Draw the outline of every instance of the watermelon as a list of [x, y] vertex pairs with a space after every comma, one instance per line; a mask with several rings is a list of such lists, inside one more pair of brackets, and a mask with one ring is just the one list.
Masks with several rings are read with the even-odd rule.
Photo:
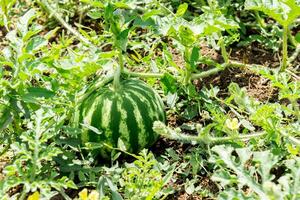
[[[78, 108], [76, 120], [79, 124], [83, 124], [81, 138], [83, 144], [90, 142], [108, 145], [102, 145], [102, 148], [97, 150], [97, 154], [105, 158], [109, 158], [112, 150], [106, 146], [118, 147], [119, 141], [121, 140], [125, 146], [127, 151], [133, 153], [138, 153], [142, 148], [147, 148], [157, 141], [158, 135], [152, 130], [153, 122], [157, 120], [165, 122], [165, 113], [163, 103], [156, 91], [140, 80], [132, 79], [120, 80], [120, 86], [115, 90], [112, 83], [106, 85], [97, 91], [93, 92], [84, 99]], [[100, 130], [95, 132], [94, 127]], [[93, 127], [91, 128], [84, 128], [86, 127]]]

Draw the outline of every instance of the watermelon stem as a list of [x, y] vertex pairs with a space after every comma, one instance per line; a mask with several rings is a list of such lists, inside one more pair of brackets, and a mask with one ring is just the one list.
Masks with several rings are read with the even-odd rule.
[[120, 86], [120, 78], [122, 71], [123, 73], [124, 66], [123, 55], [121, 49], [118, 54], [118, 59], [119, 63], [116, 68], [114, 75], [114, 80], [113, 84], [114, 90], [117, 90]]
[[201, 133], [201, 131], [197, 133], [199, 134], [197, 135], [191, 135], [183, 134], [180, 129], [176, 130], [173, 129], [167, 126], [164, 123], [157, 121], [153, 123], [153, 130], [160, 135], [164, 137], [169, 139], [176, 140], [188, 143], [199, 144], [199, 143], [214, 144], [218, 144], [236, 140], [246, 141], [250, 140], [254, 138], [262, 137], [268, 134], [266, 133], [268, 132], [257, 132], [252, 134], [242, 135], [232, 136], [216, 137]]
[[[210, 69], [206, 71], [203, 71], [199, 73], [191, 73], [190, 76], [191, 76], [190, 79], [193, 80], [198, 79], [205, 78], [218, 73], [223, 70], [230, 67], [241, 68], [250, 68], [248, 69], [255, 68], [261, 68], [265, 67], [263, 65], [253, 64], [247, 64], [236, 61], [230, 60], [229, 61], [228, 63], [224, 63], [217, 67]], [[164, 73], [159, 73], [139, 72], [134, 72], [127, 70], [129, 69], [124, 68], [124, 70], [125, 71], [121, 72], [131, 77], [150, 78], [162, 78], [164, 75]], [[175, 78], [180, 78], [183, 76], [178, 75], [174, 75]], [[218, 65], [218, 63], [214, 63], [214, 65]]]
[[192, 76], [191, 69], [191, 68], [189, 64], [186, 64], [186, 68], [184, 78], [184, 83], [186, 86], [190, 83], [191, 79], [191, 74]]

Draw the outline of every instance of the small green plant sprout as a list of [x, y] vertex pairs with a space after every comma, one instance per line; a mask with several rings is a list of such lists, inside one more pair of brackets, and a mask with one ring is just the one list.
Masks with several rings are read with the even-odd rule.
[[[294, 22], [300, 15], [300, 7], [299, 3], [295, 0], [277, 0], [273, 1], [269, 0], [246, 0], [245, 3], [245, 9], [250, 10], [259, 11], [264, 13], [275, 20], [283, 27], [282, 40], [282, 56], [281, 71], [285, 71], [285, 70], [288, 66], [295, 56], [292, 56], [290, 60], [288, 57], [288, 36], [290, 31], [290, 27]], [[294, 53], [298, 54], [299, 52], [300, 45], [299, 44], [296, 48], [296, 52]]]
[[[210, 162], [216, 163], [216, 170], [212, 177], [213, 180], [219, 183], [219, 187], [223, 191], [218, 195], [218, 199], [222, 200], [229, 199], [236, 199], [236, 198], [244, 200], [249, 199], [258, 199], [262, 200], [279, 199], [299, 199], [300, 195], [300, 186], [299, 182], [300, 166], [300, 162], [299, 158], [295, 158], [281, 162], [280, 158], [269, 151], [253, 151], [249, 148], [239, 148], [235, 149], [229, 146], [221, 145], [212, 148], [212, 150], [215, 154], [210, 157]], [[279, 171], [283, 169], [283, 173]]]

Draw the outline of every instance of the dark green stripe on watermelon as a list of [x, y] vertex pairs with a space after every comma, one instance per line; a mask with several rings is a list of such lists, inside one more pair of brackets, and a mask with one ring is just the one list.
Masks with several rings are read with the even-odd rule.
[[118, 97], [114, 97], [116, 98], [112, 99], [112, 103], [110, 117], [111, 118], [110, 120], [111, 122], [109, 128], [111, 132], [112, 140], [112, 144], [116, 146], [118, 142], [118, 138], [120, 137], [120, 133], [119, 126], [115, 124], [119, 124], [121, 119], [121, 114], [122, 113], [118, 112], [117, 104], [119, 103], [118, 101]]
[[[103, 104], [103, 99], [100, 99], [98, 104], [97, 105], [95, 110], [94, 111], [92, 115], [92, 119], [90, 125], [97, 128], [99, 123], [102, 119], [102, 115], [98, 113], [101, 113], [101, 111]], [[104, 139], [104, 134], [99, 135], [92, 131], [93, 130], [88, 130], [88, 135], [89, 141], [100, 141]], [[94, 106], [92, 103], [91, 106]], [[96, 103], [98, 102], [94, 102], [94, 104]], [[88, 109], [88, 110], [89, 111], [91, 108]]]
[[130, 99], [125, 97], [122, 107], [126, 112], [127, 116], [126, 121], [127, 126], [129, 130], [129, 142], [131, 145], [131, 151], [134, 152], [135, 152], [139, 150], [139, 146], [138, 142], [140, 129], [138, 126], [137, 119], [134, 112], [134, 107], [130, 100]]
[[[134, 92], [129, 92], [130, 96], [132, 96], [136, 101], [140, 101], [139, 102], [137, 105], [139, 110], [142, 111], [146, 111], [150, 103], [150, 107], [152, 103], [147, 98], [147, 102], [141, 102], [140, 98], [133, 93]], [[145, 129], [149, 130], [152, 129], [153, 123], [153, 119], [148, 115], [142, 115], [142, 122], [145, 126]], [[146, 138], [150, 145], [154, 143], [156, 138], [158, 137], [153, 136], [155, 135], [148, 132], [147, 134], [147, 138]]]

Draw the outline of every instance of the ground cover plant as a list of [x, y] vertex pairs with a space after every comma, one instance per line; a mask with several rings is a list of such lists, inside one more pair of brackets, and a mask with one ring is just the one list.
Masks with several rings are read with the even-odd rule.
[[300, 31], [300, 2], [296, 0], [183, 0], [125, 0], [121, 1], [91, 0], [64, 0], [60, 1], [44, 0], [0, 0], [0, 199], [75, 199], [82, 200], [111, 199], [115, 200], [126, 199], [180, 199], [300, 199]]

